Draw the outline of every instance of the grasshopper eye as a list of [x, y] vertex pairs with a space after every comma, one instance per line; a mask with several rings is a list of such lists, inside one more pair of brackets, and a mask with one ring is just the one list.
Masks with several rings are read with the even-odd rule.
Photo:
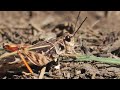
[[66, 41], [70, 42], [71, 40], [71, 38], [68, 34], [65, 38], [65, 42]]

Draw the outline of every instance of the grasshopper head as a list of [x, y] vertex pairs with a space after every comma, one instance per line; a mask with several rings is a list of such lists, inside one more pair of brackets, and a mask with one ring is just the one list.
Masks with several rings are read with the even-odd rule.
[[74, 48], [74, 36], [73, 38], [71, 34], [67, 34], [64, 38], [63, 40], [65, 45], [66, 53], [72, 53]]

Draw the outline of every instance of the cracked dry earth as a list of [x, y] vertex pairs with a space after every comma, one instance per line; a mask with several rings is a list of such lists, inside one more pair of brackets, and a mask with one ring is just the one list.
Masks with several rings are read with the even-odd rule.
[[[1, 18], [0, 25], [0, 46], [1, 46], [6, 42], [17, 43], [34, 44], [40, 41], [50, 38], [55, 38], [55, 34], [50, 31], [53, 27], [60, 23], [67, 21], [70, 22], [74, 22], [78, 13], [79, 12], [73, 11], [44, 11], [36, 12], [34, 11], [32, 15], [29, 12], [25, 11], [17, 11], [13, 12], [1, 11], [0, 14], [0, 20]], [[119, 53], [120, 41], [119, 43], [120, 32], [119, 27], [120, 17], [119, 19], [120, 12], [110, 12], [107, 17], [104, 16], [104, 12], [100, 11], [86, 12], [83, 11], [81, 15], [81, 19], [83, 19], [86, 15], [88, 19], [78, 33], [76, 45], [76, 51], [81, 53], [82, 54], [91, 54], [96, 56], [118, 58], [120, 57]], [[120, 65], [108, 64], [93, 61], [91, 62], [76, 62], [70, 61], [72, 62], [66, 61], [67, 62], [60, 61], [60, 70], [56, 70], [55, 68], [51, 67], [51, 69], [47, 72], [45, 74], [43, 78], [46, 79], [120, 79]], [[28, 72], [26, 68], [24, 67], [11, 69], [6, 71], [2, 74], [2, 69], [0, 69], [0, 78], [3, 79], [37, 79], [39, 74], [39, 67], [32, 65], [32, 68], [35, 73], [35, 75], [25, 74], [21, 72], [25, 71], [23, 72]], [[28, 24], [30, 22], [38, 29], [40, 30], [31, 32], [32, 31]], [[12, 58], [11, 59], [10, 57], [2, 61], [9, 60], [9, 62]], [[110, 53], [115, 56], [114, 57], [110, 55], [107, 54]], [[0, 52], [1, 56], [4, 52]], [[6, 32], [3, 36], [3, 31]], [[63, 60], [69, 60], [70, 58], [65, 59]], [[92, 29], [89, 27], [93, 25]], [[79, 20], [80, 23], [83, 20]], [[50, 37], [44, 37], [45, 35]], [[82, 47], [78, 46], [82, 45]]]

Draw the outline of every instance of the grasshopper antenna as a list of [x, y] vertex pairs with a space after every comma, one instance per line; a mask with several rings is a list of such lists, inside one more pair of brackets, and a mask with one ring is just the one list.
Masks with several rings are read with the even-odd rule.
[[81, 11], [79, 11], [76, 22], [75, 23], [74, 31], [76, 28], [76, 27], [79, 17], [81, 13]]
[[81, 27], [86, 20], [88, 18], [86, 17], [83, 21], [78, 28], [74, 33], [72, 37], [75, 36], [75, 35]]

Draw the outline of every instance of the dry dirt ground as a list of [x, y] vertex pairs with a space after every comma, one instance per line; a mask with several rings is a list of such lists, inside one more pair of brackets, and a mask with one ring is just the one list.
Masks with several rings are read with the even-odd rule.
[[[78, 14], [78, 11], [31, 11], [33, 12], [27, 11], [1, 11], [0, 14], [0, 47], [2, 48], [3, 43], [7, 43], [8, 42], [17, 44], [21, 43], [28, 44], [33, 44], [41, 41], [42, 40], [50, 39], [51, 38], [55, 38], [55, 33], [51, 33], [51, 30], [57, 25], [61, 23], [68, 22], [74, 23], [76, 22], [76, 18]], [[119, 58], [120, 56], [119, 49], [120, 51], [120, 27], [119, 22], [120, 24], [120, 17], [119, 19], [120, 12], [116, 11], [111, 11], [106, 14], [105, 11], [82, 11], [81, 14], [79, 21], [78, 20], [79, 24], [78, 23], [77, 28], [79, 25], [86, 16], [88, 17], [81, 29], [78, 33], [75, 38], [77, 39], [76, 43], [77, 47], [75, 48], [76, 52], [87, 55], [87, 54], [91, 54], [97, 56], [104, 57]], [[51, 67], [51, 69], [45, 74], [44, 79], [119, 79], [120, 77], [120, 65], [109, 64], [98, 62], [92, 61], [94, 62], [76, 62], [70, 61], [72, 62], [66, 62], [60, 61], [60, 70], [56, 70], [56, 69]], [[0, 69], [0, 78], [3, 79], [30, 79], [35, 78], [35, 75], [29, 75], [21, 73], [23, 71], [27, 72], [27, 71], [26, 67], [16, 68], [12, 69], [6, 68], [2, 65], [5, 61], [9, 61], [14, 57], [10, 57], [6, 59], [2, 59], [0, 63], [1, 64]], [[39, 71], [39, 67], [33, 65], [31, 66], [34, 72], [36, 72], [36, 78], [38, 75]], [[31, 23], [36, 27], [38, 31], [34, 30], [34, 32], [29, 25], [29, 23]], [[1, 56], [4, 52], [0, 51]], [[68, 58], [66, 59], [70, 59], [72, 58]]]

